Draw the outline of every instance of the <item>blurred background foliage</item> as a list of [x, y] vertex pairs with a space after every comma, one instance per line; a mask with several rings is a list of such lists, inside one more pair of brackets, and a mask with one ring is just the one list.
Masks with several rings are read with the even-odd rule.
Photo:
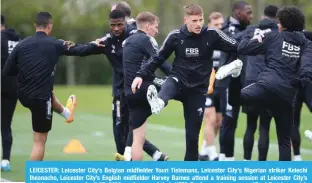
[[[111, 4], [115, 2], [110, 0], [1, 0], [2, 14], [6, 16], [7, 27], [13, 28], [24, 38], [34, 34], [34, 28], [33, 24], [36, 13], [40, 11], [48, 11], [52, 14], [54, 23], [53, 36], [60, 39], [71, 40], [77, 43], [86, 43], [102, 36], [109, 31], [108, 22], [108, 15], [110, 10]], [[159, 16], [160, 22], [160, 34], [156, 37], [160, 46], [167, 33], [172, 30], [179, 27], [183, 22], [183, 14], [182, 9], [183, 5], [190, 3], [198, 3], [204, 8], [206, 21], [209, 14], [214, 11], [218, 11], [223, 13], [227, 17], [231, 15], [231, 8], [235, 0], [128, 0], [127, 2], [132, 6], [132, 16], [135, 17], [139, 12], [146, 11], [152, 12]], [[97, 56], [79, 57], [62, 57], [59, 63], [56, 76], [56, 84], [65, 84], [69, 85], [82, 84], [98, 84], [96, 85], [110, 84], [112, 80], [112, 68], [104, 55], [95, 55]], [[253, 24], [257, 24], [265, 6], [271, 4], [280, 6], [291, 5], [295, 5], [301, 8], [304, 12], [306, 16], [306, 30], [312, 30], [312, 0], [247, 0], [253, 7], [254, 16]]]

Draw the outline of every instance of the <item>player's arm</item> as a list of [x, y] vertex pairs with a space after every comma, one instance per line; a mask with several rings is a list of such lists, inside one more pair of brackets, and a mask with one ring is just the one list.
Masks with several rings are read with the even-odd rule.
[[137, 72], [137, 77], [143, 78], [151, 73], [154, 73], [156, 69], [166, 61], [175, 49], [175, 40], [176, 35], [178, 32], [178, 30], [169, 33], [162, 46], [156, 55], [152, 56], [148, 63], [144, 65], [142, 69]]
[[254, 55], [265, 54], [267, 47], [267, 45], [269, 41], [271, 36], [270, 31], [271, 33], [271, 29], [262, 30], [256, 29], [253, 37], [251, 38], [250, 34], [247, 34], [243, 36], [241, 40], [238, 44], [238, 50], [237, 48], [238, 53], [246, 55]]
[[105, 53], [105, 45], [99, 40], [94, 41], [86, 44], [68, 44], [68, 41], [58, 40], [59, 47], [61, 50], [61, 55], [72, 56], [82, 56], [80, 57], [92, 55], [101, 54]]
[[228, 36], [223, 32], [217, 29], [208, 29], [208, 31], [207, 31], [209, 35], [213, 39], [213, 43], [214, 49], [216, 49], [225, 52], [237, 52], [237, 42], [235, 39]]
[[[149, 40], [144, 41], [145, 45], [144, 43], [144, 48], [147, 53], [152, 57], [156, 55], [157, 55], [158, 51], [159, 51], [158, 49], [158, 45], [156, 41], [153, 37], [149, 37]], [[161, 64], [159, 68], [167, 75], [169, 75], [169, 74], [171, 70], [171, 66], [166, 59], [165, 62], [162, 64]]]
[[213, 69], [210, 76], [210, 80], [208, 90], [208, 94], [212, 94], [214, 89], [215, 77], [216, 73], [215, 69]]
[[5, 63], [4, 67], [2, 71], [2, 75], [7, 76], [16, 76], [18, 72], [18, 48], [19, 50], [18, 44], [13, 50], [9, 56], [8, 57]]

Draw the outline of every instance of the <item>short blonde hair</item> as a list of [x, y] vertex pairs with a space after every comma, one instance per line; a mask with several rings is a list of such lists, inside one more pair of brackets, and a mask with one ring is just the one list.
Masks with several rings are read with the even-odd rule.
[[203, 14], [203, 10], [201, 6], [197, 4], [191, 4], [187, 5], [183, 7], [185, 16], [196, 15], [201, 15]]
[[136, 18], [136, 22], [139, 28], [142, 24], [146, 23], [153, 24], [157, 21], [157, 22], [159, 21], [157, 16], [150, 12], [142, 12], [138, 14]]
[[223, 14], [219, 12], [213, 12], [209, 15], [208, 19], [208, 23], [209, 23], [213, 20], [220, 19], [218, 18], [223, 18]]

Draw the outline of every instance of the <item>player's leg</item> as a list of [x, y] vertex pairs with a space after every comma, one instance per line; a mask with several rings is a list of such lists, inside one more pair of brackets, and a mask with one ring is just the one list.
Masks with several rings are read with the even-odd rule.
[[114, 97], [112, 107], [113, 128], [113, 132], [115, 144], [116, 145], [117, 153], [122, 154], [124, 151], [126, 146], [125, 145], [125, 140], [123, 139], [124, 135], [124, 125], [122, 124], [121, 111], [121, 101], [120, 97]]
[[294, 157], [293, 158], [294, 161], [302, 161], [302, 159], [300, 153], [301, 136], [300, 133], [300, 124], [301, 112], [303, 101], [303, 96], [301, 92], [298, 92], [298, 95], [296, 96], [296, 100], [294, 108], [294, 122], [291, 135], [291, 139], [293, 150]]
[[[199, 93], [189, 92], [185, 92], [184, 90], [183, 95], [183, 99], [182, 101], [184, 110], [185, 126], [186, 134], [185, 132], [186, 144], [186, 151], [184, 159], [186, 161], [198, 161], [198, 138], [203, 118], [204, 109], [205, 101], [205, 95]], [[193, 97], [188, 97], [191, 96]]]
[[[254, 135], [257, 128], [257, 124], [258, 114], [256, 111], [247, 111], [250, 109], [246, 109], [247, 121], [247, 125], [243, 141], [244, 151], [244, 160], [251, 160], [253, 147], [254, 145]], [[246, 106], [244, 107], [249, 107], [247, 106]]]
[[65, 108], [62, 104], [54, 94], [53, 92], [52, 95], [52, 110], [57, 113], [64, 117], [67, 123], [71, 123], [74, 119], [74, 111], [76, 106], [77, 100], [75, 95], [70, 95], [67, 101], [66, 106]]
[[1, 167], [1, 171], [11, 171], [10, 160], [12, 145], [13, 140], [11, 127], [13, 115], [16, 107], [17, 99], [16, 95], [14, 96], [9, 96], [9, 94], [2, 92], [1, 95], [1, 129], [2, 149], [2, 156]]
[[235, 136], [235, 132], [236, 130], [238, 117], [240, 109], [240, 106], [233, 106], [230, 108], [228, 108], [227, 112], [224, 117], [222, 122], [223, 128], [223, 140], [224, 146], [225, 160], [227, 161], [231, 161], [235, 160], [234, 155]]
[[270, 128], [270, 124], [272, 117], [271, 111], [266, 110], [262, 110], [260, 113], [259, 133], [258, 150], [259, 157], [258, 158], [259, 161], [266, 161], [269, 147], [269, 139], [270, 133], [269, 135]]
[[[149, 156], [153, 158], [154, 161], [167, 161], [169, 158], [169, 156], [168, 156], [162, 152], [154, 145], [150, 142], [146, 138], [143, 147], [143, 149]], [[131, 129], [130, 128], [129, 134], [127, 140], [127, 145], [125, 149], [124, 155], [122, 159], [120, 158], [119, 158], [120, 160], [131, 161], [131, 149], [133, 138], [133, 133]]]
[[32, 116], [33, 138], [33, 144], [32, 151], [30, 156], [30, 160], [37, 161], [42, 161], [44, 157], [45, 151], [45, 145], [47, 140], [48, 134], [52, 127], [52, 119], [53, 115], [52, 108], [52, 95], [48, 101], [42, 100], [30, 99], [26, 97], [20, 97], [20, 101], [22, 105], [30, 109]]
[[280, 104], [273, 107], [272, 106], [272, 111], [274, 119], [275, 119], [277, 136], [279, 149], [279, 160], [282, 161], [291, 161], [291, 134], [293, 122], [293, 106], [286, 102], [282, 101], [278, 103]]
[[218, 118], [218, 120], [220, 120], [218, 124], [220, 125], [219, 132], [219, 142], [220, 150], [219, 157], [219, 161], [224, 161], [225, 159], [225, 155], [224, 138], [224, 125], [222, 123], [224, 116], [225, 114], [226, 116], [226, 110], [228, 105], [227, 101], [228, 95], [228, 89], [226, 88], [218, 88], [220, 96], [220, 112], [221, 112]]
[[169, 100], [172, 99], [177, 96], [178, 93], [180, 92], [181, 84], [178, 78], [174, 76], [169, 76], [166, 80], [164, 84], [162, 86], [159, 92], [157, 90], [155, 86], [154, 85], [150, 85], [147, 90], [147, 99], [151, 108], [151, 110], [153, 114], [157, 114], [167, 105]]
[[204, 114], [202, 127], [203, 131], [203, 138], [201, 146], [199, 153], [199, 160], [204, 161], [208, 160], [209, 156], [208, 154], [210, 153], [208, 151], [212, 145], [213, 146], [215, 147], [214, 141], [215, 137], [216, 116], [216, 110], [214, 106], [213, 97], [212, 95], [207, 95], [205, 105], [205, 110]]
[[146, 125], [146, 121], [148, 117], [152, 114], [151, 109], [147, 100], [146, 101], [147, 93], [147, 88], [152, 85], [149, 85], [152, 83], [143, 82], [141, 88], [134, 94], [127, 96], [127, 104], [129, 108], [130, 120], [131, 128], [133, 132], [133, 138], [131, 150], [131, 157], [133, 161], [142, 160], [143, 158], [143, 148], [145, 141]]

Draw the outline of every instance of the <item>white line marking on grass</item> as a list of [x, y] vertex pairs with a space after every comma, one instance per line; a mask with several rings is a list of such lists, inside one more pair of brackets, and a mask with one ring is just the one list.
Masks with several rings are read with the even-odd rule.
[[[185, 131], [184, 129], [173, 127], [169, 127], [164, 125], [154, 124], [149, 123], [148, 122], [147, 127], [149, 130], [156, 130], [162, 132], [176, 133], [183, 134], [184, 136]], [[83, 113], [85, 114], [82, 114], [81, 118], [85, 118], [89, 119], [90, 118], [101, 119], [109, 118], [105, 116], [104, 116], [89, 114]], [[301, 153], [308, 154], [312, 154], [312, 148], [311, 149], [304, 148], [300, 148]], [[269, 149], [275, 149], [278, 153], [278, 144], [270, 142]], [[235, 145], [242, 145], [243, 143], [243, 139], [241, 138], [235, 138]], [[254, 145], [256, 147], [258, 143], [257, 144], [257, 140], [255, 140]], [[312, 144], [311, 143], [311, 148], [312, 146]]]

